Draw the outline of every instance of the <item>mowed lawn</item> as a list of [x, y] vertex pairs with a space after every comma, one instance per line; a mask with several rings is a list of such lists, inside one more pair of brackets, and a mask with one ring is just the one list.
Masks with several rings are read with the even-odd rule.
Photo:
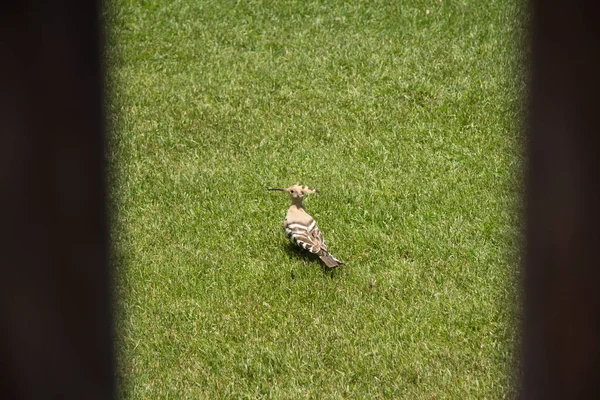
[[[109, 0], [104, 6], [109, 132], [110, 196], [120, 394], [126, 399], [343, 399], [489, 399], [510, 397], [514, 392], [518, 331], [520, 212], [523, 159], [524, 37], [525, 11], [519, 1], [402, 1], [356, 0], [302, 1]], [[322, 191], [304, 201], [308, 211], [317, 219], [332, 254], [346, 263], [333, 272], [289, 245], [281, 226], [289, 203], [287, 194], [265, 190], [300, 183]]]

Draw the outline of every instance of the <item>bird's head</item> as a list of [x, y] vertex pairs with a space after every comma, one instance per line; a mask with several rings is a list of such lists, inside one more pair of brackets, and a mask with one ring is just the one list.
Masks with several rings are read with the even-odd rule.
[[294, 185], [287, 188], [268, 188], [268, 190], [276, 190], [283, 191], [289, 194], [293, 202], [295, 199], [296, 201], [301, 200], [305, 197], [303, 196], [314, 193], [319, 193], [319, 191], [304, 185]]

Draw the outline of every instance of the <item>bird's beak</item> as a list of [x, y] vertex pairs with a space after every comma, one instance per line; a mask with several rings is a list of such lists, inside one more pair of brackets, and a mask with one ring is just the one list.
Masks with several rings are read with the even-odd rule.
[[285, 191], [285, 189], [283, 188], [268, 188], [268, 190], [272, 190]]

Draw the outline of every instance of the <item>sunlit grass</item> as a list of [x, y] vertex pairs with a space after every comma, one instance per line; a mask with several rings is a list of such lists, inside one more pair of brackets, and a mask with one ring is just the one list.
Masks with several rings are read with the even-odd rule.
[[[519, 69], [523, 14], [517, 1], [163, 1], [112, 0], [106, 4], [109, 95], [112, 231], [116, 283], [121, 393], [127, 398], [358, 398], [506, 398], [511, 392], [513, 358], [515, 354], [519, 224], [518, 197], [520, 192], [522, 75]], [[267, 186], [286, 186], [297, 183], [309, 185], [322, 191], [305, 202], [326, 237], [330, 251], [346, 264], [332, 274], [288, 245], [281, 225], [289, 202], [283, 193], [265, 191]]]

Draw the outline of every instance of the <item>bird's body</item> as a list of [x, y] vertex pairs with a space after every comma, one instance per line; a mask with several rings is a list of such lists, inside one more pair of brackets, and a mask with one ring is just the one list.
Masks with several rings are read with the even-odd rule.
[[279, 190], [287, 192], [290, 196], [292, 200], [292, 204], [289, 208], [284, 223], [284, 227], [287, 237], [295, 244], [312, 253], [317, 254], [320, 258], [327, 266], [332, 268], [344, 264], [335, 258], [328, 252], [323, 236], [318, 227], [313, 217], [307, 213], [302, 203], [304, 195], [310, 193], [319, 193], [314, 189], [299, 185], [295, 185], [286, 189], [273, 188], [269, 190]]

